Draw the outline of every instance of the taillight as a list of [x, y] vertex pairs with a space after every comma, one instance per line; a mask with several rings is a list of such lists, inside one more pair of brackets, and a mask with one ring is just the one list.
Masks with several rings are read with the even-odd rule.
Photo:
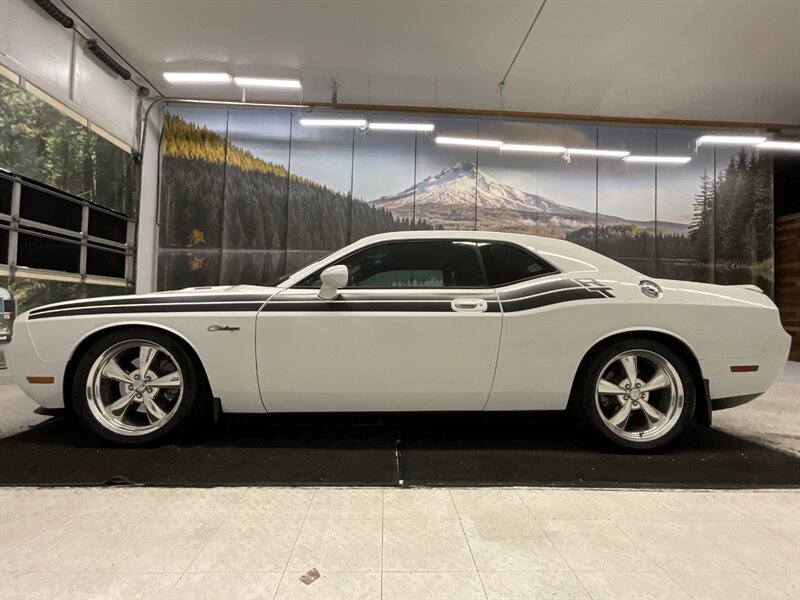
[[13, 331], [13, 322], [16, 311], [16, 303], [11, 292], [4, 288], [0, 288], [0, 343], [10, 342]]

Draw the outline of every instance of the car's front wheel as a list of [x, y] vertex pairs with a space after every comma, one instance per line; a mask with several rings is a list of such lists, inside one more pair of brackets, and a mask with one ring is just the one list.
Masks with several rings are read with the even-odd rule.
[[192, 360], [182, 345], [168, 335], [149, 329], [138, 328], [114, 331], [93, 343], [80, 359], [75, 372], [72, 390], [75, 413], [91, 430], [107, 439], [122, 444], [140, 444], [163, 439], [196, 416], [202, 402], [201, 383]]
[[628, 339], [611, 344], [590, 357], [579, 376], [578, 386], [577, 409], [583, 420], [602, 436], [620, 446], [644, 450], [661, 447], [679, 436], [694, 411], [696, 394], [692, 373], [683, 358], [664, 344], [648, 339]]

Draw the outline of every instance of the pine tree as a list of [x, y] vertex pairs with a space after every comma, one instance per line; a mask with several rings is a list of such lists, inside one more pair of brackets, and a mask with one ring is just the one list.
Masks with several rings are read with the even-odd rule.
[[700, 191], [694, 197], [692, 221], [689, 227], [689, 237], [691, 242], [693, 259], [700, 264], [708, 264], [712, 261], [713, 239], [713, 226], [714, 182], [705, 169], [700, 179]]

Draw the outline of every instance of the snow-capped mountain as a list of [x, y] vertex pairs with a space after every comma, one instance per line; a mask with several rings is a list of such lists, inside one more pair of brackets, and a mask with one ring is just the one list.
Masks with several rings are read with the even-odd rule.
[[509, 209], [517, 211], [531, 211], [555, 214], [580, 213], [587, 216], [589, 212], [562, 205], [539, 195], [525, 192], [496, 180], [482, 171], [478, 170], [472, 162], [462, 161], [444, 169], [440, 173], [426, 177], [416, 187], [412, 186], [396, 194], [371, 201], [372, 205], [394, 211], [412, 207], [416, 199], [417, 207], [434, 204], [440, 207], [463, 205], [475, 206], [476, 189], [478, 207], [492, 209]]
[[[462, 161], [424, 179], [417, 184], [398, 193], [369, 201], [370, 205], [388, 210], [397, 218], [424, 218], [428, 224], [462, 228], [474, 226], [474, 209], [477, 201], [479, 220], [485, 228], [499, 229], [546, 235], [563, 235], [567, 232], [586, 227], [632, 224], [642, 228], [653, 229], [654, 221], [634, 221], [610, 215], [599, 214], [558, 203], [548, 198], [520, 190], [497, 180], [478, 169], [473, 162]], [[665, 233], [686, 234], [687, 225], [659, 221], [659, 230]]]

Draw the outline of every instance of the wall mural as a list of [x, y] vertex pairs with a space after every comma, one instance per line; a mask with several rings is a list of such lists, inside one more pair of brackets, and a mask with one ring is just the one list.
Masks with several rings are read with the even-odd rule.
[[[625, 149], [637, 154], [692, 155], [692, 161], [683, 165], [633, 164], [614, 158], [509, 153], [493, 149], [438, 145], [430, 134], [369, 131], [301, 126], [298, 113], [252, 109], [227, 110], [172, 106], [166, 116], [162, 142], [161, 243], [158, 280], [159, 290], [199, 285], [245, 283], [262, 284], [302, 264], [367, 235], [388, 231], [418, 229], [469, 229], [507, 231], [563, 238], [596, 250], [649, 275], [723, 283], [755, 283], [772, 293], [772, 170], [770, 157], [743, 149], [694, 145], [701, 130], [582, 125], [514, 120], [438, 117], [431, 119], [439, 135], [501, 139], [510, 143], [546, 144], [573, 147]], [[394, 120], [415, 118], [395, 115]]]

